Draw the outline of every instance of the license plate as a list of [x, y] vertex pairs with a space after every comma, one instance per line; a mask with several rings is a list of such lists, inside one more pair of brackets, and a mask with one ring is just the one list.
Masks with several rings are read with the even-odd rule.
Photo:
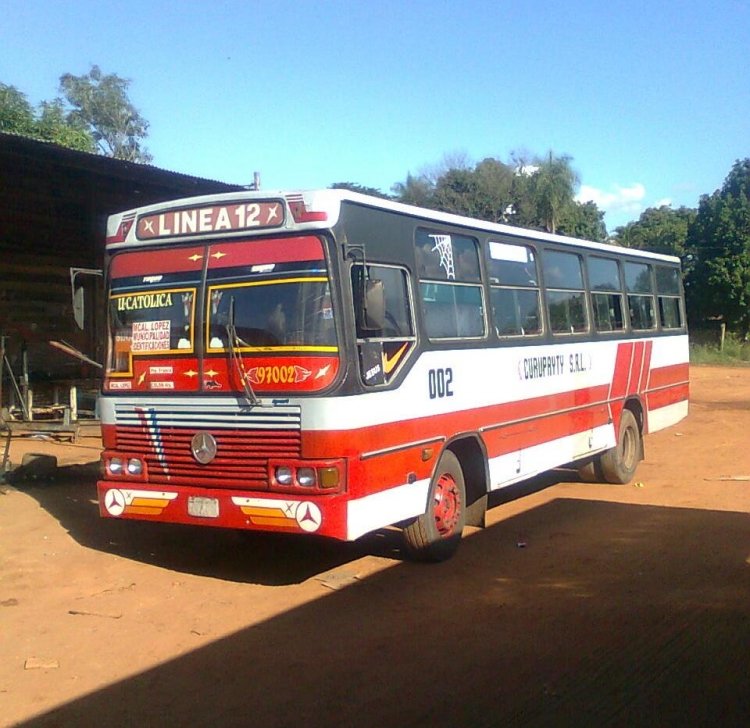
[[189, 515], [197, 517], [214, 518], [219, 517], [219, 502], [217, 498], [203, 497], [192, 496], [188, 498], [188, 504], [187, 508]]

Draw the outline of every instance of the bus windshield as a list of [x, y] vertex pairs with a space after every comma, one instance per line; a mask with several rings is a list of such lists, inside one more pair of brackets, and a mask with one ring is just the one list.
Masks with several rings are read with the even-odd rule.
[[250, 241], [123, 252], [113, 256], [109, 274], [109, 359], [107, 389], [122, 391], [242, 391], [242, 379], [261, 391], [316, 391], [332, 383], [338, 369], [339, 349], [335, 315], [336, 305], [320, 239], [309, 236], [278, 240]]
[[234, 324], [237, 340], [232, 344], [240, 350], [251, 351], [256, 349], [277, 348], [292, 350], [336, 351], [336, 337], [329, 283], [326, 277], [312, 276], [288, 279], [255, 281], [209, 286], [208, 297], [210, 306], [207, 351], [212, 353], [227, 346], [229, 324]]

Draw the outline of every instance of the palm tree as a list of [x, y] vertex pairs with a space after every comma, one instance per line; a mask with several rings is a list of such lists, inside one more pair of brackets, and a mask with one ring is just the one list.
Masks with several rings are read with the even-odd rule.
[[545, 159], [536, 161], [538, 168], [534, 175], [534, 196], [539, 218], [547, 231], [554, 234], [557, 229], [563, 211], [573, 203], [576, 189], [580, 183], [579, 175], [571, 167], [572, 157], [565, 155], [555, 157], [551, 151]]

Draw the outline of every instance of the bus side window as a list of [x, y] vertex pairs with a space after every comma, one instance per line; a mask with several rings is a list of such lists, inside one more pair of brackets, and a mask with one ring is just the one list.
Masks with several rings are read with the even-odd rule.
[[501, 337], [514, 336], [534, 336], [542, 333], [542, 318], [540, 314], [540, 292], [535, 252], [528, 246], [490, 241], [487, 249], [489, 256], [488, 261], [491, 285], [491, 299], [494, 323], [497, 335]]
[[[408, 275], [405, 269], [393, 266], [369, 264], [366, 271], [367, 279], [362, 264], [357, 264], [352, 267], [351, 275], [360, 362], [361, 379], [368, 386], [387, 384], [395, 375], [405, 360], [415, 341], [412, 309], [410, 301]], [[365, 328], [361, 325], [363, 318], [363, 294], [366, 279], [382, 281], [385, 309], [382, 328], [376, 330]]]
[[679, 272], [678, 267], [656, 266], [655, 270], [659, 312], [659, 321], [662, 328], [667, 329], [679, 329], [684, 327], [684, 318], [682, 312], [679, 279]]
[[420, 228], [416, 231], [415, 246], [417, 269], [419, 277], [420, 301], [426, 334], [431, 339], [479, 338], [486, 336], [484, 294], [481, 283], [481, 270], [477, 239], [467, 236], [427, 230]]
[[359, 309], [362, 305], [365, 280], [361, 265], [355, 265], [352, 269], [352, 281], [354, 301], [357, 309], [357, 339], [374, 338], [401, 338], [413, 336], [413, 329], [406, 274], [405, 270], [398, 268], [379, 265], [367, 265], [367, 272], [369, 280], [380, 280], [383, 284], [385, 303], [384, 325], [382, 329], [373, 330], [362, 327], [363, 315]]
[[611, 332], [622, 331], [625, 327], [624, 308], [621, 279], [617, 260], [595, 256], [589, 256], [587, 263], [594, 321], [594, 326], [598, 332]]
[[632, 330], [648, 330], [656, 327], [656, 318], [651, 271], [652, 266], [648, 264], [629, 262], [625, 262], [624, 266], [625, 282]]
[[555, 334], [568, 334], [583, 333], [589, 329], [585, 289], [582, 272], [581, 258], [578, 254], [551, 250], [544, 250], [542, 256], [546, 302], [551, 331]]

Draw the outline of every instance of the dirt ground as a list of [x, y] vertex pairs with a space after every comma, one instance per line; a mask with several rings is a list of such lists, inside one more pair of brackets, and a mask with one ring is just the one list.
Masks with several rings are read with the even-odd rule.
[[434, 566], [403, 561], [398, 533], [384, 530], [351, 545], [321, 540], [99, 519], [95, 502], [95, 476], [100, 441], [89, 433], [72, 446], [44, 440], [12, 440], [11, 461], [18, 464], [24, 452], [55, 453], [61, 465], [56, 479], [0, 487], [0, 725], [116, 726], [120, 725], [383, 726], [750, 726], [750, 369], [694, 368], [691, 372], [691, 414], [682, 424], [650, 437], [634, 485], [583, 484], [562, 470], [497, 498], [485, 530], [471, 529], [453, 560]]

